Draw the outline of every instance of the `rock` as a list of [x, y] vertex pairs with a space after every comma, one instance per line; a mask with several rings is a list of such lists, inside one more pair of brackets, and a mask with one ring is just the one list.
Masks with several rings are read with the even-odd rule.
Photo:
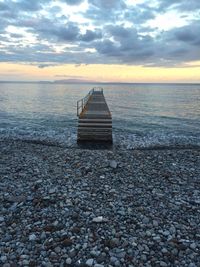
[[31, 234], [30, 236], [29, 234], [29, 241], [35, 241], [37, 238], [35, 234]]
[[1, 262], [4, 263], [7, 261], [7, 256], [1, 256], [0, 259]]
[[169, 230], [171, 234], [175, 234], [176, 232], [176, 228], [172, 225]]
[[146, 232], [146, 236], [150, 237], [152, 235], [150, 231], [147, 230]]
[[92, 250], [90, 253], [90, 255], [94, 257], [98, 257], [100, 255], [100, 251]]
[[161, 237], [159, 236], [155, 236], [154, 235], [153, 240], [158, 241], [160, 241]]
[[116, 257], [112, 256], [111, 255], [110, 262], [114, 264], [117, 260], [118, 262], [118, 259]]
[[153, 220], [153, 225], [154, 227], [158, 227], [159, 223], [157, 222], [159, 221]]
[[60, 253], [61, 252], [61, 248], [59, 247], [57, 247], [53, 250], [57, 253]]
[[51, 188], [49, 191], [49, 194], [53, 194], [57, 191], [56, 190], [55, 188]]
[[111, 168], [116, 169], [118, 164], [117, 163], [115, 160], [111, 160], [109, 164]]
[[71, 239], [67, 238], [62, 241], [62, 245], [65, 247], [71, 246], [73, 242], [72, 241]]
[[191, 245], [190, 243], [190, 248], [194, 250], [196, 249], [196, 245], [197, 244], [193, 243]]
[[165, 230], [162, 234], [165, 236], [169, 236], [170, 234], [170, 232], [166, 230], [166, 232]]
[[75, 257], [77, 253], [75, 249], [71, 249], [68, 254], [70, 258], [74, 258]]
[[142, 221], [144, 224], [148, 224], [150, 220], [148, 219], [150, 218], [144, 217]]
[[164, 254], [168, 253], [168, 250], [165, 248], [164, 248], [160, 251]]
[[160, 266], [163, 267], [167, 267], [168, 266], [167, 263], [163, 262], [165, 261], [160, 261]]
[[24, 260], [22, 261], [23, 265], [24, 266], [28, 266], [29, 265], [29, 261], [28, 260]]
[[44, 232], [42, 232], [40, 236], [40, 238], [43, 239], [41, 240], [46, 239], [46, 233]]
[[102, 216], [99, 216], [94, 218], [93, 217], [92, 222], [98, 223], [107, 222], [108, 220]]
[[[200, 266], [199, 249], [200, 234], [197, 230], [199, 226], [199, 207], [194, 200], [199, 199], [198, 180], [200, 169], [200, 153], [194, 149], [136, 149], [138, 144], [146, 141], [135, 135], [133, 151], [127, 151], [119, 141], [120, 137], [117, 133], [116, 145], [113, 150], [85, 149], [65, 146], [67, 141], [57, 146], [44, 145], [11, 140], [0, 142], [1, 157], [0, 162], [0, 173], [2, 177], [0, 184], [0, 266], [5, 267], [27, 266], [32, 267], [40, 266], [45, 267], [131, 267], [135, 266], [156, 267], [176, 266], [185, 267], [195, 267]], [[116, 168], [110, 168], [109, 163], [112, 158], [119, 164]], [[40, 178], [42, 182], [33, 190], [35, 183]], [[163, 172], [169, 173], [168, 178], [163, 180]], [[176, 168], [172, 166], [172, 162], [177, 163]], [[25, 197], [25, 201], [21, 201], [21, 196]]]
[[94, 259], [89, 259], [86, 261], [86, 265], [89, 266], [93, 266], [94, 262]]
[[137, 243], [133, 242], [132, 241], [132, 245], [133, 247], [137, 247]]
[[72, 259], [71, 258], [67, 258], [66, 261], [65, 261], [67, 265], [71, 265], [72, 261]]
[[116, 238], [112, 238], [112, 239], [105, 240], [104, 244], [106, 247], [113, 248], [119, 245], [120, 241], [120, 240]]

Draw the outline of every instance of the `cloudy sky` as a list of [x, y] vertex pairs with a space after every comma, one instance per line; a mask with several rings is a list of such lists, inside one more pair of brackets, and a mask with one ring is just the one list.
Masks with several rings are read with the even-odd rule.
[[200, 0], [194, 0], [0, 0], [0, 80], [43, 80], [68, 79], [82, 79], [98, 81], [145, 82], [200, 82]]

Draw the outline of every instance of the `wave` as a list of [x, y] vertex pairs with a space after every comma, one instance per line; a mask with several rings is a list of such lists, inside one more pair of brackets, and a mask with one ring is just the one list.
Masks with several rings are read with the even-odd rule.
[[[129, 132], [124, 130], [114, 129], [113, 132], [113, 148], [116, 149], [134, 150], [135, 149], [173, 149], [200, 148], [200, 135], [183, 134], [171, 132], [161, 131], [152, 131], [145, 133], [139, 133]], [[78, 148], [77, 142], [77, 135], [76, 128], [62, 129], [35, 130], [31, 129], [22, 129], [14, 128], [12, 129], [0, 129], [0, 141], [9, 140], [26, 142], [36, 144], [51, 146], [56, 146], [68, 148]]]

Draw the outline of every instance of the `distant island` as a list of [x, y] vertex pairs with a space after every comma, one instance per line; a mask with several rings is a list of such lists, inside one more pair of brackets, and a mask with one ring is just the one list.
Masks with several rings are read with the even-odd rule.
[[3, 81], [0, 81], [0, 83], [42, 83], [47, 84], [45, 83], [56, 84], [85, 84], [83, 83], [88, 84], [101, 83], [97, 81], [96, 81], [80, 79], [62, 79], [62, 80], [46, 81], [5, 81], [7, 80]]

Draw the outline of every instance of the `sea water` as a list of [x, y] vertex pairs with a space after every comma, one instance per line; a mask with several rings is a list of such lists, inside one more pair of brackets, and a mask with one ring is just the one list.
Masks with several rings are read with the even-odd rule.
[[66, 147], [77, 147], [76, 142], [77, 126], [76, 105], [77, 101], [85, 96], [92, 87], [99, 86], [103, 87], [105, 96], [113, 119], [113, 133], [114, 147], [120, 147], [125, 149], [165, 147], [196, 147], [200, 146], [200, 84], [102, 84], [67, 84], [45, 83], [0, 83], [0, 140], [21, 140], [41, 143], [58, 145]]

